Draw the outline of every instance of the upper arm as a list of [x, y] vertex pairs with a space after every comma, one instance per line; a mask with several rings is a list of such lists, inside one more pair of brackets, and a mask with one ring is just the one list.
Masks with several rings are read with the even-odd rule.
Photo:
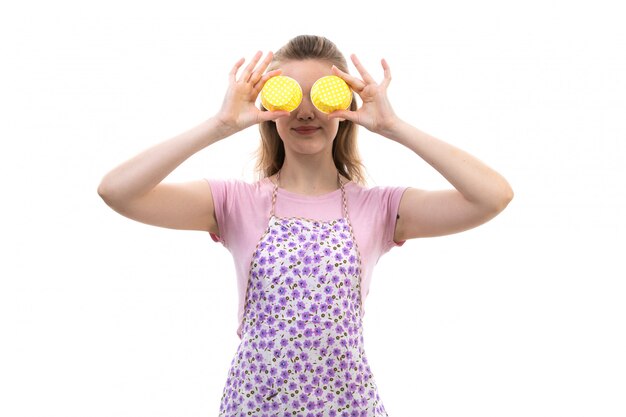
[[214, 204], [209, 183], [203, 179], [181, 183], [160, 183], [155, 188], [145, 195], [122, 203], [105, 200], [110, 207], [124, 216], [140, 222], [156, 226], [174, 229], [207, 231], [219, 235], [215, 213]]
[[396, 224], [394, 239], [397, 242], [413, 238], [442, 236], [459, 232], [475, 227], [489, 220], [497, 215], [498, 211], [493, 209], [474, 204], [465, 199], [461, 193], [455, 190], [428, 191], [410, 188], [405, 191], [400, 202], [398, 213], [399, 217]]

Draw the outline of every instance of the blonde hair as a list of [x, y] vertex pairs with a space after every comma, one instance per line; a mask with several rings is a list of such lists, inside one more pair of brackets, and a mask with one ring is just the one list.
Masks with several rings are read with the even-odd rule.
[[[301, 35], [292, 39], [285, 45], [275, 52], [273, 60], [267, 71], [277, 68], [281, 62], [312, 59], [330, 62], [344, 72], [348, 72], [346, 59], [333, 42], [324, 37], [311, 35]], [[333, 142], [332, 151], [334, 163], [339, 173], [350, 180], [360, 184], [365, 184], [363, 168], [357, 145], [357, 125], [349, 120], [339, 121], [338, 130]], [[278, 133], [275, 122], [269, 121], [260, 123], [259, 128], [261, 136], [261, 142], [257, 154], [257, 161], [256, 168], [262, 178], [274, 175], [281, 169], [285, 158], [285, 152], [283, 143]], [[353, 111], [357, 109], [357, 104], [353, 94], [353, 99], [349, 109]]]

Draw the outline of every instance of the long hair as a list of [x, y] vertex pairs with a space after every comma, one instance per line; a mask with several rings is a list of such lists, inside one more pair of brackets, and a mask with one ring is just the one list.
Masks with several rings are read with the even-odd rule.
[[[328, 61], [344, 72], [348, 72], [346, 59], [333, 42], [324, 37], [311, 35], [301, 35], [292, 39], [285, 45], [275, 52], [273, 60], [267, 71], [277, 68], [281, 62], [311, 59]], [[345, 120], [339, 122], [338, 130], [333, 142], [332, 151], [334, 163], [339, 173], [350, 180], [360, 184], [365, 184], [363, 168], [357, 145], [357, 125], [350, 121]], [[261, 178], [276, 174], [282, 167], [285, 157], [285, 151], [283, 143], [279, 135], [274, 121], [268, 121], [259, 123], [261, 143], [257, 153], [257, 162], [256, 166]], [[357, 104], [353, 94], [353, 98], [349, 110], [357, 110]]]

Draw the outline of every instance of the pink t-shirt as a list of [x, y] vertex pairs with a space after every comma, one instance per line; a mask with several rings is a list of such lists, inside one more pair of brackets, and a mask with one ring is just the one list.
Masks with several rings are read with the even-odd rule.
[[[252, 184], [238, 180], [224, 180], [206, 179], [211, 189], [220, 236], [210, 234], [214, 241], [222, 243], [232, 254], [236, 269], [238, 296], [238, 324], [237, 335], [241, 338], [246, 293], [252, 257], [259, 241], [268, 228], [271, 209], [274, 185], [267, 177]], [[381, 256], [395, 246], [401, 246], [404, 242], [394, 243], [393, 239], [399, 204], [406, 187], [378, 187], [366, 188], [353, 182], [349, 182], [344, 185], [349, 215], [357, 245], [361, 256], [361, 316], [365, 314], [364, 303], [369, 291], [373, 268]], [[319, 196], [308, 196], [294, 193], [278, 188], [274, 214], [279, 217], [299, 217], [324, 221], [329, 221], [343, 217], [341, 189]]]

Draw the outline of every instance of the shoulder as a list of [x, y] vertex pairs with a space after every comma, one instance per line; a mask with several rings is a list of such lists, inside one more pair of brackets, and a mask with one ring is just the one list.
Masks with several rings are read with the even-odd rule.
[[209, 184], [214, 194], [216, 193], [221, 196], [227, 198], [243, 198], [247, 197], [252, 198], [258, 195], [265, 195], [268, 191], [271, 192], [272, 186], [271, 182], [266, 178], [253, 182], [243, 181], [245, 180], [231, 178], [227, 179], [213, 179], [205, 178]]
[[347, 184], [346, 189], [347, 193], [360, 204], [377, 205], [382, 205], [393, 204], [399, 201], [403, 193], [409, 187], [401, 186], [371, 186], [373, 187], [366, 186], [352, 182]]

